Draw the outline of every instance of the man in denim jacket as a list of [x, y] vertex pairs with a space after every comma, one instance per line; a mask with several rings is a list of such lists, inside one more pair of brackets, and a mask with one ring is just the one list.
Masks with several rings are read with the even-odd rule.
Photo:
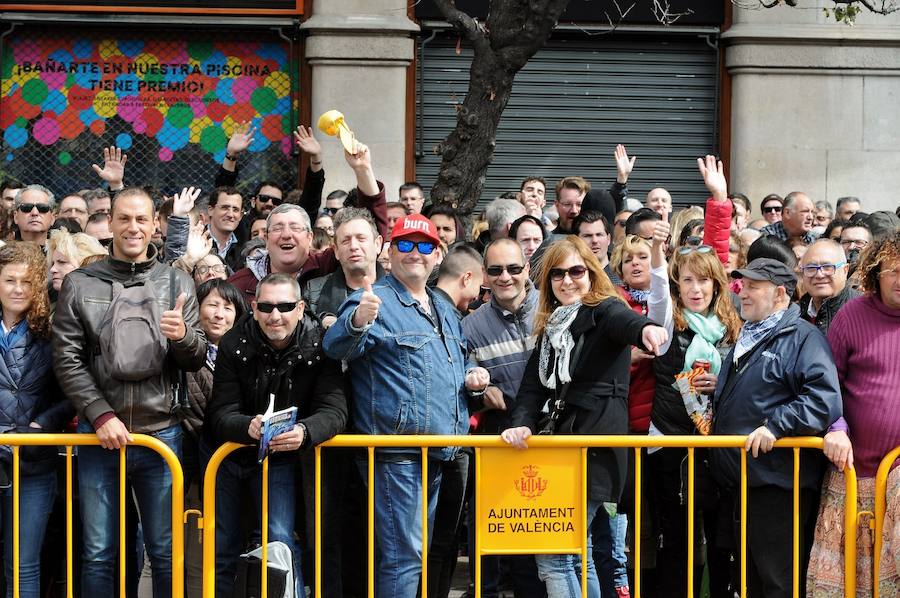
[[[453, 306], [425, 286], [436, 261], [439, 238], [431, 221], [415, 213], [396, 221], [389, 251], [392, 273], [374, 285], [366, 279], [364, 288], [353, 293], [342, 306], [337, 319], [324, 338], [324, 349], [331, 358], [344, 360], [349, 367], [354, 397], [350, 415], [355, 432], [367, 434], [435, 434], [464, 435], [469, 430], [465, 391], [481, 393], [489, 382], [488, 372], [480, 367], [468, 368], [466, 342]], [[416, 598], [421, 570], [421, 452], [417, 449], [379, 449], [375, 464], [376, 518], [375, 522], [379, 558], [376, 581], [377, 598]], [[429, 465], [429, 527], [433, 520], [440, 479], [437, 463]], [[457, 448], [432, 449], [430, 459], [451, 459]], [[358, 463], [364, 478], [367, 471], [365, 462]]]

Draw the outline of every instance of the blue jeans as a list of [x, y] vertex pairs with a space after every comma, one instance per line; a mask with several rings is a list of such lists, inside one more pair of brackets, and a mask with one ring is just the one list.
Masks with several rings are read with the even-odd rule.
[[[216, 597], [231, 597], [235, 575], [237, 559], [245, 549], [244, 522], [246, 515], [241, 509], [241, 496], [249, 490], [253, 503], [255, 524], [251, 543], [261, 544], [262, 480], [262, 466], [253, 461], [229, 459], [224, 461], [220, 467], [216, 482]], [[270, 459], [269, 467], [268, 520], [268, 542], [283, 542], [292, 550], [296, 596], [305, 596], [300, 563], [301, 550], [294, 538], [295, 510], [297, 499], [296, 469], [294, 460]], [[244, 457], [243, 451], [234, 456]]]
[[[116, 558], [119, 548], [119, 451], [105, 449], [98, 446], [85, 446], [79, 448], [77, 461], [81, 511], [83, 526], [83, 556], [82, 595], [88, 597], [113, 596], [116, 592]], [[151, 563], [154, 598], [169, 598], [172, 590], [172, 476], [167, 464], [159, 454], [148, 448], [131, 446], [126, 449], [126, 475], [136, 498], [142, 524], [144, 544]], [[180, 459], [182, 434], [181, 425], [176, 425], [151, 434], [167, 445]], [[92, 426], [83, 420], [78, 426], [79, 433], [93, 433]]]
[[602, 598], [616, 598], [615, 588], [628, 586], [626, 547], [627, 515], [620, 513], [611, 518], [606, 515], [605, 510], [601, 509], [597, 514], [591, 527], [593, 546], [592, 557], [597, 568]]
[[[21, 598], [40, 598], [40, 578], [41, 550], [48, 520], [52, 509], [56, 493], [57, 483], [56, 471], [52, 471], [44, 474], [34, 475], [20, 475], [19, 502], [20, 509], [19, 526], [19, 586]], [[4, 564], [6, 583], [6, 597], [13, 598], [13, 491], [11, 487], [2, 489], [0, 493], [4, 539]]]
[[[422, 552], [422, 528], [421, 524], [422, 494], [421, 458], [412, 458], [407, 455], [376, 455], [374, 471], [375, 477], [375, 532], [377, 547], [376, 580], [376, 598], [416, 598], [421, 574]], [[428, 459], [428, 510], [429, 540], [431, 535], [441, 477], [441, 469], [439, 461]], [[367, 464], [361, 460], [358, 464], [363, 479], [367, 480]]]
[[[535, 555], [539, 578], [545, 582], [548, 598], [581, 598], [581, 555], [560, 554], [558, 555]], [[587, 531], [587, 585], [589, 598], [600, 598], [600, 589], [592, 554], [592, 539], [589, 530], [596, 514], [600, 511], [600, 516], [607, 516], [603, 510], [602, 502], [589, 499], [588, 504]]]

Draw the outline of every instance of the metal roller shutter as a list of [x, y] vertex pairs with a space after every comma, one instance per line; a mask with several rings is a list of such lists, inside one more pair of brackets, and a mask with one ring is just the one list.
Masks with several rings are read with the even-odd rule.
[[[516, 191], [524, 175], [540, 175], [548, 180], [548, 201], [552, 201], [555, 182], [567, 175], [583, 175], [595, 185], [607, 186], [615, 177], [613, 151], [616, 143], [625, 143], [630, 154], [639, 156], [629, 184], [630, 195], [642, 201], [649, 189], [660, 185], [670, 190], [677, 205], [700, 202], [708, 195], [697, 170], [696, 158], [716, 150], [717, 52], [701, 37], [668, 37], [664, 35], [629, 37], [618, 34], [577, 40], [556, 39], [549, 42], [518, 75], [498, 131], [495, 158], [488, 171], [480, 206], [505, 191]], [[464, 46], [457, 56], [455, 37], [439, 36], [425, 46], [420, 82], [420, 136], [417, 178], [427, 190], [434, 184], [441, 160], [433, 151], [455, 125], [455, 105], [465, 98], [471, 49]]]

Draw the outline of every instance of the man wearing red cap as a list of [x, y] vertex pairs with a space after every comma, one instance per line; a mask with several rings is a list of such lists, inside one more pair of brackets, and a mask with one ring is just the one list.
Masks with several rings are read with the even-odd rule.
[[[393, 228], [389, 253], [392, 273], [373, 284], [366, 278], [364, 287], [349, 296], [324, 339], [325, 353], [348, 364], [354, 398], [350, 422], [355, 432], [367, 434], [466, 434], [469, 426], [465, 392], [482, 393], [490, 380], [486, 370], [468, 365], [466, 358], [466, 342], [454, 306], [426, 286], [427, 278], [436, 264], [439, 239], [433, 223], [418, 213], [399, 219]], [[416, 598], [421, 568], [422, 535], [421, 522], [421, 452], [418, 448], [379, 449], [375, 456], [376, 530], [379, 558], [376, 577], [377, 598]], [[429, 524], [433, 519], [440, 479], [439, 463], [429, 464]], [[431, 448], [429, 461], [453, 459], [458, 448]], [[368, 473], [365, 461], [358, 463], [363, 477]]]

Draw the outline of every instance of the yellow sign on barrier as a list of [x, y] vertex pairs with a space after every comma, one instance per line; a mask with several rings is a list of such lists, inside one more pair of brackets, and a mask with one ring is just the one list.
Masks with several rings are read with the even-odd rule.
[[581, 553], [583, 544], [583, 499], [582, 450], [577, 448], [534, 448], [524, 451], [510, 450], [506, 448], [482, 448], [480, 452], [480, 465], [477, 470], [481, 481], [477, 504], [482, 552], [486, 554], [544, 553]]

